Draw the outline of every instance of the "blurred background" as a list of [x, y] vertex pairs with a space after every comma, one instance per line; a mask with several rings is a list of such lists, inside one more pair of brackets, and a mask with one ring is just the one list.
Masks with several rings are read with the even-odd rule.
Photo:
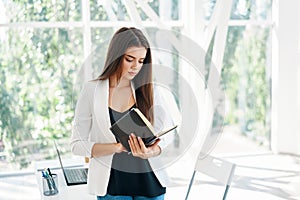
[[[131, 19], [131, 14], [125, 1], [118, 0], [114, 1], [61, 1], [1, 1], [0, 57], [1, 74], [0, 131], [1, 170], [27, 169], [33, 160], [50, 158], [56, 155], [53, 149], [53, 143], [49, 142], [54, 138], [66, 144], [65, 153], [69, 153], [68, 142], [71, 131], [71, 122], [73, 117], [75, 100], [74, 86], [85, 57], [90, 54], [97, 44], [108, 41], [116, 29], [122, 26], [135, 26], [135, 21]], [[235, 0], [232, 4], [222, 66], [222, 80], [225, 88], [228, 106], [225, 122], [225, 126], [261, 146], [269, 148], [270, 144], [271, 74], [271, 33], [272, 29], [271, 10], [271, 0], [257, 1]], [[157, 27], [157, 23], [149, 18], [147, 11], [157, 16], [166, 26], [180, 33], [186, 34], [186, 25], [183, 18], [187, 16], [188, 20], [198, 20], [199, 26], [201, 22], [208, 24], [217, 1], [203, 1], [202, 5], [198, 2], [199, 6], [195, 13], [203, 11], [202, 15], [203, 19], [190, 19], [189, 13], [183, 12], [184, 3], [179, 0], [144, 1], [147, 5], [147, 9], [143, 9], [137, 2], [133, 2], [143, 26], [148, 27]]]

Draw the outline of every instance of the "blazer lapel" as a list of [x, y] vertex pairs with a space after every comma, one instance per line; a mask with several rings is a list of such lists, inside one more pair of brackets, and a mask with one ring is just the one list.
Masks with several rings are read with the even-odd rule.
[[116, 141], [115, 137], [109, 129], [111, 125], [110, 122], [109, 112], [108, 107], [109, 83], [108, 79], [103, 81], [98, 81], [95, 88], [94, 95], [94, 111], [96, 120], [100, 129], [100, 133], [104, 135], [106, 137], [100, 137], [106, 140], [105, 141], [111, 142]]

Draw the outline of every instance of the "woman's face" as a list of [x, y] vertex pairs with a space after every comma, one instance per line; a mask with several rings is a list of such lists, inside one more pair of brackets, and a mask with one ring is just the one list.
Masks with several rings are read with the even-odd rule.
[[126, 79], [131, 80], [136, 76], [141, 69], [143, 65], [143, 62], [146, 56], [147, 51], [145, 47], [131, 47], [127, 49], [124, 55], [121, 66], [122, 68], [122, 75], [121, 77]]

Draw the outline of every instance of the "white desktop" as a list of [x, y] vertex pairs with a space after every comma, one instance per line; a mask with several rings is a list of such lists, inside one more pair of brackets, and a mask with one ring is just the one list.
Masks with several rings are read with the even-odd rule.
[[[58, 159], [56, 160], [35, 161], [35, 169], [36, 177], [39, 189], [41, 195], [41, 199], [45, 199], [68, 200], [83, 200], [81, 199], [88, 200], [96, 200], [96, 196], [92, 195], [91, 196], [88, 192], [87, 184], [76, 185], [72, 186], [67, 186], [62, 170], [59, 163]], [[45, 169], [43, 168], [50, 168], [52, 173], [53, 174], [57, 174], [58, 178], [58, 194], [56, 194], [52, 196], [46, 196], [43, 194], [42, 177], [43, 179], [41, 170]], [[84, 158], [80, 157], [74, 157], [76, 158], [68, 159], [63, 159], [64, 167], [83, 167], [87, 165], [84, 161]]]

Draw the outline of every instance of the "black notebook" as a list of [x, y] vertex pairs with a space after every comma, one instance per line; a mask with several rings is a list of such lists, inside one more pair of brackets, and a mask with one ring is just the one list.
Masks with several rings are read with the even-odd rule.
[[141, 137], [146, 147], [150, 146], [161, 136], [171, 131], [176, 128], [177, 128], [177, 125], [166, 130], [160, 132], [156, 134], [152, 125], [149, 121], [142, 113], [138, 108], [132, 108], [132, 109], [110, 127], [110, 129], [122, 145], [130, 152], [130, 147], [128, 143], [129, 137], [130, 134], [133, 133], [137, 136]]

